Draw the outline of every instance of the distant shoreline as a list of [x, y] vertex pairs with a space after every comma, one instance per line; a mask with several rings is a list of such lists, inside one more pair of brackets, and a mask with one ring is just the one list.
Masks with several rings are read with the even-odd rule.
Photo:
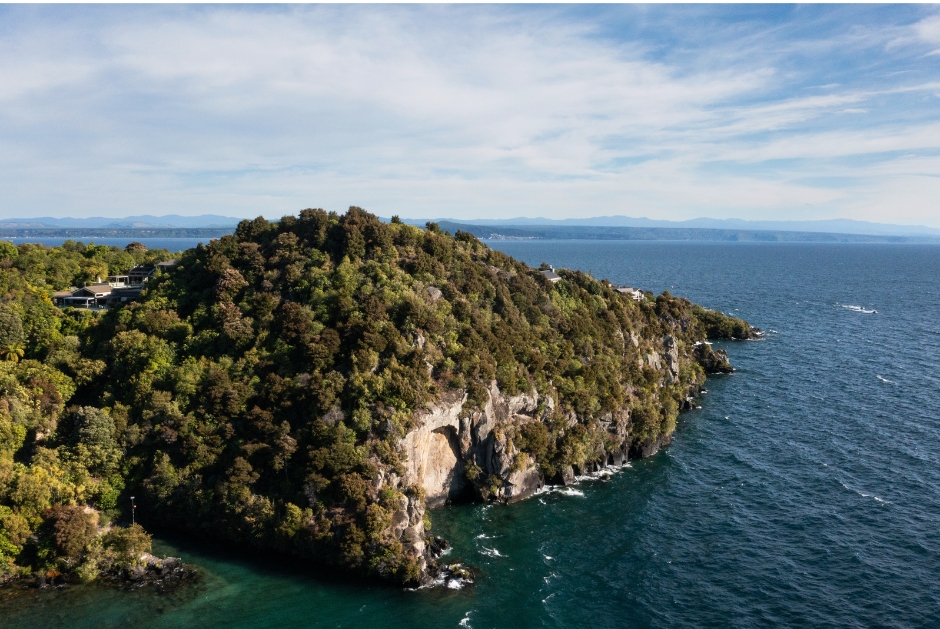
[[469, 232], [479, 239], [490, 241], [570, 240], [659, 241], [722, 242], [885, 243], [912, 244], [940, 244], [940, 237], [930, 236], [904, 236], [782, 231], [694, 228], [669, 228], [578, 226], [503, 226], [467, 224], [442, 220], [439, 225], [442, 230], [454, 232], [459, 230]]
[[4, 228], [0, 225], [0, 239], [17, 238], [146, 238], [216, 238], [233, 233], [235, 228]]
[[[454, 233], [459, 230], [471, 233], [481, 240], [496, 241], [575, 240], [726, 242], [853, 243], [930, 244], [940, 244], [940, 237], [909, 235], [905, 236], [831, 233], [698, 228], [659, 228], [603, 226], [563, 226], [491, 225], [466, 224], [452, 221], [440, 221], [440, 229]], [[143, 239], [196, 238], [208, 240], [232, 234], [235, 228], [4, 228], [0, 225], [0, 239], [26, 240], [59, 238], [89, 240], [113, 238]]]

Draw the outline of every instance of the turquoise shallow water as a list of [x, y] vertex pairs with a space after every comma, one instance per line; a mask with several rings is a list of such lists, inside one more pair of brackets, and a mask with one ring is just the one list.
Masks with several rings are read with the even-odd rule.
[[90, 589], [46, 593], [0, 607], [0, 626], [19, 627], [432, 627], [517, 628], [526, 627], [940, 627], [940, 322], [940, 246], [649, 243], [497, 242], [497, 247], [529, 263], [581, 268], [620, 283], [677, 294], [743, 317], [768, 331], [767, 341], [724, 344], [739, 372], [709, 380], [701, 409], [682, 415], [673, 445], [651, 459], [634, 462], [607, 481], [587, 481], [573, 490], [549, 492], [521, 504], [449, 507], [433, 513], [434, 532], [453, 542], [452, 556], [477, 566], [481, 578], [473, 589], [404, 591], [310, 574], [276, 558], [242, 557], [229, 549], [205, 549], [191, 543], [165, 542], [162, 550], [201, 565], [207, 574], [200, 590], [165, 599], [147, 592], [121, 593]]

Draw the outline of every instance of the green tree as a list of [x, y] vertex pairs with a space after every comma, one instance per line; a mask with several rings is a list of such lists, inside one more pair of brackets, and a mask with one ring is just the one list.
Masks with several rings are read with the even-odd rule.
[[53, 544], [57, 554], [70, 559], [78, 559], [85, 548], [97, 535], [97, 530], [95, 514], [87, 512], [81, 507], [57, 505], [43, 511], [42, 515], [44, 522], [44, 533], [49, 541]]
[[25, 350], [23, 346], [17, 343], [8, 343], [0, 348], [0, 357], [7, 361], [18, 362], [25, 354]]

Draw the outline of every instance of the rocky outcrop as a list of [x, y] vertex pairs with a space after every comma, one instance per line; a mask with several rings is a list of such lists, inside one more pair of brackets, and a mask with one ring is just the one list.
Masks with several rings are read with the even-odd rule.
[[401, 448], [405, 454], [406, 469], [403, 481], [406, 486], [418, 486], [424, 490], [425, 501], [428, 507], [435, 507], [460, 494], [467, 483], [465, 472], [468, 432], [467, 421], [461, 421], [460, 415], [467, 398], [465, 391], [451, 391], [416, 417], [417, 428], [408, 433], [402, 441]]
[[[391, 473], [385, 480], [403, 491], [398, 510], [392, 516], [392, 533], [410, 551], [420, 557], [419, 565], [426, 582], [439, 580], [444, 568], [437, 560], [440, 553], [425, 532], [425, 509], [463, 500], [486, 499], [510, 503], [530, 497], [546, 484], [573, 485], [584, 475], [600, 472], [607, 466], [622, 466], [629, 460], [652, 456], [671, 442], [672, 432], [638, 440], [634, 438], [629, 407], [592, 420], [610, 435], [600, 451], [592, 452], [583, 465], [566, 465], [552, 478], [546, 480], [534, 458], [516, 447], [512, 438], [529, 422], [546, 421], [555, 411], [556, 399], [534, 391], [512, 396], [502, 394], [494, 380], [487, 391], [486, 403], [481, 407], [468, 404], [468, 393], [463, 390], [451, 390], [416, 415], [414, 427], [400, 442], [399, 450], [406, 470], [401, 478]], [[704, 377], [680, 379], [680, 368], [684, 361], [697, 363], [708, 374], [733, 372], [726, 352], [712, 349], [705, 341], [683, 346], [672, 333], [642, 343], [632, 332], [628, 342], [638, 350], [640, 368], [659, 372], [657, 387], [669, 387], [681, 383], [686, 393], [679, 406], [683, 410], [695, 409], [694, 398], [700, 393]], [[583, 422], [572, 410], [565, 415], [569, 429]], [[418, 488], [418, 493], [408, 493], [409, 488]]]
[[672, 435], [661, 435], [655, 438], [650, 438], [634, 444], [629, 449], [629, 459], [637, 459], [646, 458], [655, 455], [663, 447], [671, 443]]
[[[544, 420], [555, 408], [555, 400], [534, 391], [513, 396], [503, 395], [494, 380], [487, 391], [487, 400], [483, 408], [466, 409], [468, 394], [462, 390], [449, 391], [415, 417], [415, 427], [399, 443], [405, 466], [404, 477], [393, 479], [396, 487], [419, 487], [423, 493], [425, 507], [432, 508], [467, 498], [480, 498], [479, 485], [486, 484], [493, 492], [483, 497], [509, 503], [527, 498], [544, 486], [545, 482], [534, 459], [517, 449], [509, 437], [528, 422]], [[617, 445], [593, 458], [589, 469], [563, 468], [550, 482], [567, 485], [575, 482], [576, 475], [596, 471], [594, 467], [625, 464], [628, 459], [652, 456], [671, 441], [671, 434], [661, 435], [635, 443], [631, 440], [630, 411], [625, 409], [600, 419]], [[665, 335], [642, 355], [641, 366], [661, 372], [661, 386], [670, 386], [679, 381], [680, 361], [679, 341], [672, 335]], [[395, 512], [393, 526], [397, 538], [417, 541], [421, 536], [422, 510], [410, 502]], [[732, 371], [725, 352], [712, 350], [710, 345], [701, 342], [685, 355], [701, 364], [707, 373], [728, 373]], [[691, 401], [700, 391], [699, 384], [693, 383], [681, 408], [692, 408]], [[573, 427], [580, 420], [569, 412], [568, 424]]]
[[[529, 497], [545, 485], [538, 468], [535, 464], [535, 462], [530, 460], [530, 462], [524, 469], [513, 472], [511, 472], [503, 486], [500, 488], [498, 497], [508, 503], [511, 503], [519, 501]], [[528, 459], [528, 455], [522, 455]]]
[[[518, 452], [507, 436], [507, 429], [511, 426], [538, 419], [539, 397], [535, 392], [513, 396], [503, 396], [493, 382], [484, 408], [466, 412], [467, 392], [460, 390], [449, 391], [415, 417], [415, 427], [402, 438], [399, 446], [404, 464], [404, 474], [400, 477], [393, 472], [380, 472], [376, 480], [376, 489], [380, 489], [387, 483], [400, 491], [397, 508], [391, 513], [391, 535], [400, 541], [408, 553], [418, 557], [418, 567], [422, 574], [429, 575], [428, 566], [434, 559], [434, 549], [426, 543], [425, 510], [467, 497], [476, 497], [471, 477], [481, 476], [492, 479], [495, 485], [495, 499], [509, 503], [529, 497], [544, 485], [537, 464], [527, 454]], [[554, 405], [550, 401], [544, 406], [550, 411]]]
[[731, 366], [726, 350], [713, 350], [711, 346], [703, 341], [695, 346], [694, 352], [694, 356], [696, 360], [703, 368], [707, 374], [716, 374], [720, 373], [727, 374], [733, 373], [735, 369]]
[[[472, 488], [470, 479], [481, 475], [498, 479], [495, 498], [505, 502], [515, 502], [530, 496], [543, 485], [537, 465], [527, 454], [518, 452], [506, 435], [510, 427], [538, 420], [539, 395], [535, 392], [513, 396], [503, 396], [493, 381], [488, 392], [488, 399], [483, 408], [465, 412], [466, 391], [450, 391], [416, 417], [416, 427], [403, 438], [400, 446], [406, 465], [405, 476], [400, 480], [403, 486], [417, 486], [423, 490], [426, 505], [431, 508], [459, 499]], [[554, 402], [548, 402], [546, 409], [554, 409]]]
[[648, 367], [657, 371], [663, 372], [664, 382], [667, 386], [671, 385], [678, 381], [680, 364], [678, 342], [675, 336], [671, 335], [667, 335], [662, 338], [661, 347], [653, 349], [646, 354], [644, 359], [639, 362], [641, 367]]

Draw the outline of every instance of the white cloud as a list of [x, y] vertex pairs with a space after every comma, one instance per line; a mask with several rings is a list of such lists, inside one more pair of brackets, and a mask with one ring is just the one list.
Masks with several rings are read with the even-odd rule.
[[[312, 205], [340, 210], [351, 203], [406, 216], [594, 215], [620, 213], [679, 219], [703, 215], [785, 218], [809, 204], [828, 216], [879, 212], [853, 188], [809, 183], [808, 174], [866, 180], [866, 199], [884, 199], [882, 221], [896, 218], [887, 196], [872, 189], [897, 190], [897, 181], [919, 181], [933, 172], [878, 172], [876, 167], [897, 156], [878, 158], [847, 176], [838, 160], [903, 151], [919, 153], [940, 150], [940, 123], [926, 106], [899, 120], [892, 112], [937, 89], [937, 82], [887, 83], [859, 88], [783, 63], [792, 50], [818, 49], [832, 55], [838, 43], [778, 41], [758, 34], [701, 48], [693, 65], [649, 53], [649, 42], [618, 41], [598, 36], [596, 23], [558, 19], [550, 9], [520, 11], [473, 7], [308, 7], [262, 10], [220, 8], [127, 10], [98, 7], [82, 19], [24, 20], [14, 35], [0, 35], [0, 187], [4, 188], [3, 215], [174, 213], [281, 214]], [[913, 221], [940, 223], [932, 207], [907, 196]], [[852, 46], [896, 36], [882, 36], [851, 34]], [[801, 80], [824, 86], [813, 93], [792, 93]], [[930, 184], [912, 184], [905, 189], [930, 191]], [[800, 162], [783, 168], [780, 160]]]
[[934, 44], [940, 44], [940, 15], [934, 15], [921, 20], [914, 25], [913, 29], [917, 37], [922, 41]]

